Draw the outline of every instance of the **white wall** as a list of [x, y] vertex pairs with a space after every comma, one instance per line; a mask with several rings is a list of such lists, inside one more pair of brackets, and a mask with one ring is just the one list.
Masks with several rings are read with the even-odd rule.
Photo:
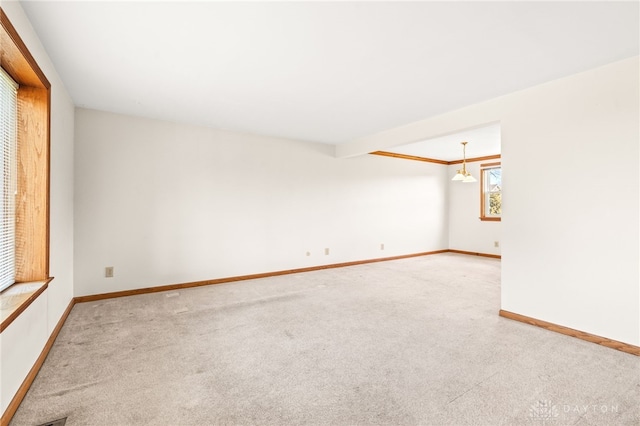
[[441, 135], [496, 121], [501, 122], [504, 207], [502, 222], [502, 309], [636, 345], [640, 344], [639, 209], [639, 147], [640, 143], [639, 58], [635, 57], [598, 68], [355, 141], [337, 148], [338, 157], [348, 157]]
[[[477, 162], [467, 162], [467, 169], [478, 181], [474, 183], [468, 183], [456, 182], [449, 180], [448, 186], [449, 196], [449, 248], [477, 253], [501, 255], [501, 248], [494, 245], [497, 240], [500, 246], [501, 228], [501, 221], [479, 221], [480, 213], [480, 164], [496, 162], [501, 160], [486, 160]], [[448, 177], [453, 177], [461, 165], [457, 164], [448, 166]]]
[[50, 202], [50, 275], [56, 278], [50, 283], [48, 289], [0, 334], [0, 412], [4, 412], [14, 395], [43, 349], [45, 343], [73, 297], [73, 158], [74, 106], [44, 49], [18, 2], [2, 0], [3, 9], [52, 85], [51, 94], [51, 159]]
[[[447, 223], [446, 166], [375, 156], [366, 156], [350, 159], [335, 159], [333, 146], [248, 135], [83, 109], [76, 109], [75, 295], [83, 295], [265, 272], [444, 249], [448, 248]], [[115, 267], [114, 278], [103, 278], [106, 265]], [[330, 255], [324, 255], [324, 248], [330, 248]]]
[[640, 141], [639, 74], [638, 57], [523, 92], [518, 111], [502, 123], [504, 171], [505, 175], [504, 190], [503, 244], [502, 304], [504, 309], [640, 346], [639, 207], [639, 151]]

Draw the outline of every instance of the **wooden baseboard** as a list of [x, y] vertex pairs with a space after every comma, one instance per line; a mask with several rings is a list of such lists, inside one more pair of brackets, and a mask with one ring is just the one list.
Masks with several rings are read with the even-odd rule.
[[76, 297], [74, 302], [79, 303], [143, 294], [175, 290], [203, 286], [270, 277], [321, 270], [379, 262], [415, 257], [444, 253], [450, 250], [441, 250], [404, 255], [373, 259], [331, 264], [271, 272], [228, 277], [208, 280], [158, 286], [114, 292], [83, 296]]
[[474, 252], [465, 251], [459, 250], [449, 249], [448, 252], [456, 253], [461, 254], [478, 256], [492, 258], [501, 259], [501, 255], [490, 254]]
[[43, 364], [49, 353], [49, 352], [55, 341], [68, 316], [76, 302], [73, 298], [62, 315], [53, 331], [49, 337], [41, 353], [11, 401], [2, 415], [0, 419], [0, 425], [3, 426], [8, 425], [28, 391]]
[[640, 347], [625, 343], [606, 338], [588, 333], [563, 326], [511, 312], [503, 310], [499, 310], [499, 315], [506, 318], [536, 326], [555, 332], [566, 335], [614, 349], [637, 356], [640, 356]]

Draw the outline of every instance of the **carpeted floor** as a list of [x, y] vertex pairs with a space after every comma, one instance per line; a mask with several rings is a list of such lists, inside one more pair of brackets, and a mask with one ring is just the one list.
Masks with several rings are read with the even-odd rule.
[[293, 425], [369, 425], [500, 425], [640, 425], [640, 358], [600, 346], [499, 317], [500, 261], [456, 254], [437, 255], [81, 304], [75, 306], [42, 368], [11, 424], [32, 426], [67, 416], [67, 425]]

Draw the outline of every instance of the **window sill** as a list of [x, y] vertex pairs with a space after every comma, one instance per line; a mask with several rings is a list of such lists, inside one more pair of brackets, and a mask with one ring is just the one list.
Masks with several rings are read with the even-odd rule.
[[17, 283], [0, 293], [0, 333], [6, 329], [28, 306], [42, 294], [47, 287], [49, 283], [53, 278], [40, 281]]
[[479, 219], [482, 221], [501, 221], [501, 217], [480, 217]]

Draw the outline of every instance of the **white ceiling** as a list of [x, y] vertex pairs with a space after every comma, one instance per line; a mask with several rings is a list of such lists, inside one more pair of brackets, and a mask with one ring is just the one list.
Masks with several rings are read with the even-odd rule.
[[639, 54], [639, 2], [470, 2], [99, 2], [26, 1], [22, 4], [77, 106], [266, 135], [334, 144], [339, 144], [531, 86]]
[[388, 149], [385, 151], [396, 153], [448, 161], [459, 160], [463, 158], [463, 148], [460, 143], [464, 141], [468, 142], [466, 149], [466, 158], [482, 157], [492, 155], [501, 154], [501, 144], [500, 125], [497, 123], [486, 126], [462, 131], [456, 133]]

